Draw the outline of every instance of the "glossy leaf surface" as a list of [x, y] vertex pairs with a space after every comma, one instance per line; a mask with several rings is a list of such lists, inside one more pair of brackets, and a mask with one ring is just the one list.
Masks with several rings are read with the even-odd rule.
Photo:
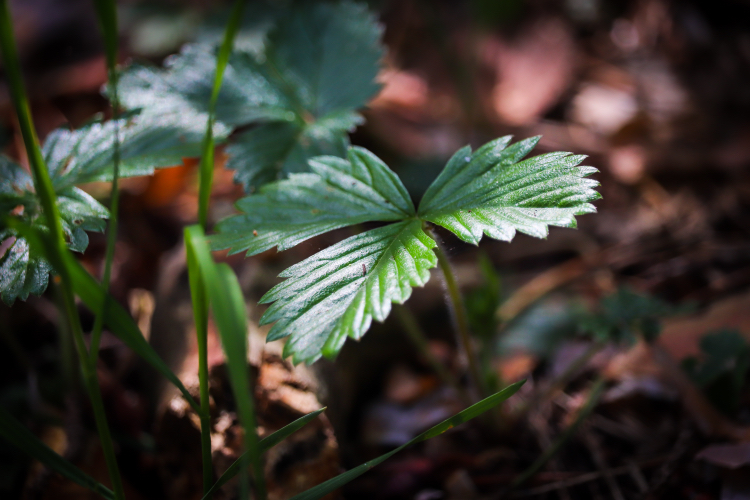
[[218, 226], [219, 234], [212, 238], [212, 246], [216, 249], [229, 248], [232, 253], [247, 251], [249, 256], [277, 246], [279, 250], [287, 249], [307, 239], [334, 229], [370, 221], [398, 221], [414, 215], [414, 206], [405, 188], [398, 177], [380, 160], [371, 153], [361, 148], [350, 148], [347, 160], [330, 156], [317, 158], [309, 163], [312, 173], [293, 174], [290, 178], [264, 186], [258, 194], [248, 196], [238, 202], [237, 206], [244, 214], [232, 217], [221, 222]]
[[[323, 154], [343, 155], [348, 145], [348, 132], [362, 122], [356, 111], [379, 90], [374, 81], [383, 52], [379, 42], [381, 28], [364, 6], [347, 2], [337, 3], [303, 3], [274, 16], [262, 53], [240, 48], [231, 55], [216, 106], [215, 137], [222, 138], [234, 127], [253, 124], [258, 126], [243, 133], [227, 150], [230, 156], [227, 166], [237, 171], [236, 179], [251, 191], [270, 181], [284, 178], [288, 173], [306, 171], [308, 158]], [[168, 59], [165, 70], [133, 64], [121, 77], [120, 98], [128, 109], [142, 109], [142, 115], [135, 120], [138, 129], [140, 121], [157, 117], [171, 130], [158, 131], [148, 123], [143, 127], [155, 132], [187, 137], [186, 143], [193, 144], [193, 130], [205, 127], [215, 68], [215, 48], [209, 44], [196, 44], [184, 48], [180, 55]]]
[[410, 296], [412, 287], [425, 285], [429, 278], [429, 269], [436, 266], [437, 260], [432, 249], [436, 244], [422, 229], [420, 220], [410, 219], [351, 237], [318, 253], [283, 272], [280, 276], [288, 279], [273, 288], [261, 299], [261, 303], [273, 302], [261, 319], [261, 324], [276, 322], [269, 332], [268, 341], [289, 336], [284, 352], [285, 356], [292, 356], [294, 362], [312, 362], [323, 354], [330, 356], [337, 354], [347, 336], [358, 340], [369, 329], [372, 319], [383, 321], [389, 313], [393, 302], [402, 303]]
[[584, 157], [562, 152], [550, 153], [520, 161], [534, 146], [540, 138], [530, 138], [507, 147], [511, 137], [503, 137], [487, 144], [473, 153], [468, 146], [460, 150], [452, 157], [443, 171], [425, 193], [419, 208], [419, 217], [448, 229], [466, 242], [477, 244], [484, 234], [498, 240], [511, 241], [517, 230], [535, 237], [546, 237], [549, 225], [576, 227], [575, 216], [597, 211], [589, 202], [601, 197], [594, 189], [600, 183], [584, 178], [597, 171], [594, 167], [578, 166]]

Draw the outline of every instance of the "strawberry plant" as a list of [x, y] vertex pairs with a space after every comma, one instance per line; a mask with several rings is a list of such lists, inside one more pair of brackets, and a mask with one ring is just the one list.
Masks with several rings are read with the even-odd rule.
[[[373, 321], [385, 321], [393, 304], [408, 300], [413, 287], [425, 285], [436, 265], [443, 271], [461, 345], [472, 360], [468, 320], [456, 282], [435, 228], [441, 226], [465, 242], [477, 245], [484, 236], [510, 242], [517, 232], [545, 238], [549, 226], [575, 227], [577, 215], [594, 212], [597, 182], [586, 178], [597, 169], [580, 165], [584, 157], [558, 151], [525, 159], [538, 142], [539, 137], [512, 143], [507, 135], [473, 151], [468, 145], [456, 152], [416, 206], [397, 174], [371, 152], [349, 144], [348, 133], [363, 120], [357, 112], [377, 90], [374, 80], [383, 51], [379, 41], [381, 29], [364, 6], [351, 3], [299, 3], [289, 10], [264, 6], [270, 26], [261, 46], [232, 48], [242, 18], [243, 0], [236, 1], [220, 48], [210, 43], [189, 45], [162, 70], [136, 64], [118, 72], [116, 14], [113, 1], [96, 1], [104, 34], [114, 118], [72, 130], [60, 129], [49, 135], [41, 149], [35, 134], [15, 52], [11, 21], [5, 0], [0, 0], [0, 26], [3, 58], [30, 163], [31, 175], [16, 162], [0, 156], [0, 237], [6, 249], [0, 260], [0, 295], [7, 304], [45, 291], [51, 271], [59, 275], [62, 308], [74, 338], [113, 487], [111, 491], [68, 463], [27, 432], [5, 412], [0, 412], [0, 434], [61, 474], [107, 498], [125, 498], [95, 371], [101, 333], [105, 326], [179, 388], [201, 420], [204, 499], [238, 472], [253, 471], [252, 487], [257, 498], [265, 496], [261, 453], [318, 415], [317, 411], [262, 439], [257, 434], [246, 358], [246, 311], [236, 276], [226, 264], [214, 264], [206, 239], [215, 143], [226, 143], [227, 165], [249, 194], [236, 204], [241, 213], [218, 223], [209, 240], [213, 248], [254, 255], [275, 247], [281, 251], [329, 231], [364, 224], [380, 224], [323, 250], [282, 272], [283, 280], [260, 300], [270, 304], [260, 322], [273, 323], [267, 340], [287, 339], [283, 353], [296, 363], [336, 356], [347, 338], [361, 339]], [[117, 215], [117, 179], [151, 173], [189, 156], [201, 156], [199, 225], [186, 228], [185, 237], [199, 353], [200, 402], [196, 402], [143, 337], [132, 319], [108, 294]], [[206, 337], [209, 314], [214, 318], [224, 347], [247, 452], [215, 483], [211, 451]], [[87, 231], [103, 231], [110, 222], [104, 277], [99, 284], [68, 252], [83, 252], [88, 244]], [[522, 381], [482, 400], [404, 445], [430, 438], [497, 405], [518, 390]], [[294, 498], [318, 499], [399, 451], [403, 446]], [[75, 185], [92, 181], [113, 181], [111, 212]], [[88, 348], [75, 304], [76, 295], [96, 313]], [[475, 384], [482, 384], [474, 364], [470, 365]]]
[[391, 224], [353, 236], [282, 272], [281, 276], [288, 279], [268, 292], [260, 302], [273, 302], [260, 321], [264, 323], [276, 322], [269, 332], [269, 341], [289, 336], [284, 352], [298, 362], [313, 362], [323, 354], [334, 357], [348, 337], [360, 339], [368, 329], [372, 320], [384, 321], [393, 302], [402, 303], [410, 296], [412, 287], [425, 285], [430, 276], [428, 271], [446, 258], [438, 246], [432, 224], [444, 227], [466, 242], [476, 244], [485, 236], [510, 242], [517, 230], [538, 237], [546, 237], [549, 225], [575, 227], [575, 216], [596, 210], [589, 202], [598, 198], [597, 182], [585, 178], [597, 169], [579, 165], [584, 157], [562, 153], [550, 153], [522, 160], [538, 142], [538, 137], [511, 144], [509, 135], [491, 142], [473, 152], [468, 146], [455, 153], [416, 208], [398, 176], [373, 154], [357, 146], [349, 149], [347, 158], [319, 157], [310, 160], [311, 173], [301, 173], [265, 186], [258, 193], [242, 199], [236, 204], [244, 213], [220, 222], [212, 241], [215, 248], [254, 255], [273, 247], [284, 250], [309, 238], [337, 228], [377, 221]]

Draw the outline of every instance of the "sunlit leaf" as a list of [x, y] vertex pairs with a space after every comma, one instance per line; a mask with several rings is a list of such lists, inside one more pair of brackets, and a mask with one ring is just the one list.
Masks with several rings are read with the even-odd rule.
[[318, 253], [283, 272], [280, 277], [288, 278], [272, 289], [261, 299], [262, 303], [273, 302], [261, 319], [261, 324], [275, 322], [268, 335], [269, 341], [288, 336], [284, 351], [285, 356], [292, 356], [294, 362], [312, 362], [322, 354], [333, 356], [339, 351], [347, 337], [360, 339], [369, 328], [372, 320], [383, 321], [390, 312], [392, 303], [402, 303], [410, 296], [412, 287], [425, 285], [430, 276], [429, 269], [436, 266], [437, 260], [432, 248], [437, 244], [422, 230], [422, 222], [410, 219], [351, 237]]
[[594, 167], [579, 166], [584, 157], [562, 152], [548, 153], [522, 161], [538, 141], [538, 137], [525, 140], [507, 147], [511, 137], [506, 136], [485, 145], [473, 153], [468, 146], [460, 150], [452, 157], [443, 171], [425, 193], [418, 211], [420, 217], [448, 229], [466, 242], [477, 244], [484, 234], [495, 239], [511, 241], [517, 231], [538, 237], [546, 237], [549, 225], [576, 227], [575, 216], [596, 211], [595, 207], [588, 203], [601, 197], [594, 189], [600, 183], [584, 178], [597, 171]]
[[247, 251], [249, 256], [276, 246], [282, 251], [312, 237], [334, 229], [370, 221], [397, 221], [414, 215], [414, 206], [400, 179], [380, 160], [371, 153], [361, 148], [350, 148], [347, 160], [334, 157], [318, 157], [310, 162], [311, 173], [294, 174], [290, 178], [264, 186], [259, 193], [242, 199], [236, 204], [243, 214], [222, 221], [217, 228], [220, 233], [212, 238], [212, 246], [217, 249], [229, 248], [232, 253]]

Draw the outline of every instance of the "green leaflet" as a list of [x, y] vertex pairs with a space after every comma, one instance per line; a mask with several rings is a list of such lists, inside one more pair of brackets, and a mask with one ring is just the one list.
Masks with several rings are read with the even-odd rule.
[[[382, 30], [365, 6], [351, 3], [309, 3], [297, 3], [293, 8], [273, 14], [275, 25], [269, 30], [263, 52], [238, 49], [231, 55], [216, 106], [217, 136], [222, 137], [234, 127], [256, 124], [256, 128], [244, 132], [226, 149], [230, 157], [227, 166], [237, 171], [236, 180], [252, 191], [267, 182], [285, 177], [289, 173], [307, 170], [307, 159], [323, 154], [343, 155], [348, 145], [348, 133], [361, 123], [361, 117], [356, 113], [379, 88], [374, 82], [383, 52], [379, 42]], [[215, 67], [215, 51], [212, 45], [196, 44], [184, 48], [180, 55], [168, 59], [166, 71], [135, 65], [125, 71], [120, 80], [120, 98], [128, 109], [143, 109], [144, 116], [157, 116], [178, 135], [181, 127], [205, 126]]]
[[[67, 172], [62, 172], [66, 156], [52, 157], [57, 162], [53, 165], [59, 173], [53, 180], [63, 232], [69, 247], [74, 251], [83, 252], [88, 245], [88, 237], [85, 231], [103, 231], [109, 211], [88, 194], [75, 187], [66, 187], [65, 178], [74, 175], [75, 169], [66, 168]], [[30, 254], [28, 243], [22, 238], [17, 238], [0, 258], [0, 296], [5, 303], [10, 305], [19, 297], [25, 301], [30, 293], [39, 295], [46, 289], [51, 268], [47, 262], [35, 252]], [[43, 230], [48, 231], [39, 201], [35, 195], [31, 178], [21, 167], [4, 157], [0, 157], [0, 171], [3, 175], [0, 181], [0, 207], [4, 215], [12, 210], [25, 222]], [[16, 232], [0, 223], [0, 242], [16, 236]]]
[[422, 229], [420, 220], [410, 219], [351, 237], [282, 272], [281, 277], [289, 278], [272, 289], [261, 299], [261, 303], [273, 302], [261, 319], [262, 324], [276, 322], [269, 333], [268, 341], [290, 336], [284, 351], [285, 356], [292, 355], [295, 363], [302, 361], [312, 362], [323, 354], [333, 357], [340, 349], [347, 336], [359, 340], [369, 328], [372, 318], [382, 322], [390, 312], [392, 302], [402, 303], [410, 296], [412, 287], [425, 285], [429, 278], [429, 269], [436, 266], [437, 260], [432, 249], [436, 244]]
[[[149, 112], [126, 119], [111, 120], [107, 122], [93, 122], [77, 130], [57, 129], [48, 135], [41, 151], [49, 169], [56, 190], [87, 182], [111, 180], [113, 171], [114, 137], [115, 126], [119, 125], [121, 133], [120, 156], [120, 178], [153, 174], [155, 167], [180, 164], [183, 157], [197, 156], [204, 131], [196, 128], [192, 131], [171, 125], [166, 117]], [[198, 142], [197, 146], [190, 145]]]
[[[65, 238], [72, 250], [82, 252], [89, 246], [86, 231], [103, 231], [110, 212], [90, 195], [74, 186], [82, 183], [111, 180], [113, 172], [114, 128], [119, 123], [121, 133], [119, 178], [152, 174], [155, 166], [165, 166], [181, 163], [183, 156], [198, 155], [204, 130], [197, 129], [192, 132], [173, 126], [166, 117], [148, 113], [139, 117], [137, 125], [133, 123], [133, 118], [91, 123], [79, 129], [73, 130], [62, 128], [55, 130], [48, 135], [42, 148], [42, 154], [49, 170], [58, 205]], [[19, 297], [24, 301], [30, 293], [38, 295], [46, 290], [50, 268], [41, 257], [29, 255], [27, 245], [19, 239], [0, 259], [0, 294], [4, 302], [11, 304]], [[0, 213], [4, 214], [23, 206], [22, 220], [38, 227], [47, 227], [41, 215], [41, 206], [34, 190], [31, 176], [16, 163], [4, 156], [0, 156]], [[0, 226], [0, 241], [13, 236], [14, 232]]]
[[592, 167], [578, 166], [585, 157], [562, 152], [550, 153], [520, 161], [538, 141], [538, 137], [525, 140], [506, 148], [511, 137], [503, 137], [487, 144], [472, 154], [468, 146], [458, 151], [450, 160], [444, 170], [426, 192], [419, 208], [419, 217], [447, 228], [467, 243], [477, 244], [484, 234], [498, 240], [511, 241], [517, 230], [542, 239], [547, 236], [549, 225], [576, 227], [575, 216], [597, 211], [589, 202], [601, 198], [594, 188], [600, 184], [585, 177], [598, 171]]
[[370, 221], [396, 221], [415, 215], [415, 209], [407, 191], [396, 174], [389, 169], [382, 161], [364, 149], [354, 147], [349, 149], [347, 160], [334, 157], [318, 157], [309, 162], [312, 173], [294, 174], [288, 179], [269, 184], [260, 189], [260, 193], [241, 199], [236, 206], [245, 213], [225, 220], [218, 224], [219, 234], [212, 238], [213, 249], [230, 249], [232, 253], [246, 251], [250, 256], [278, 245], [278, 250], [284, 250], [312, 237], [334, 229]]
[[413, 287], [423, 285], [429, 278], [428, 270], [436, 265], [435, 241], [423, 231], [428, 222], [442, 225], [467, 242], [478, 244], [483, 234], [509, 242], [518, 230], [537, 237], [546, 237], [549, 225], [575, 227], [575, 215], [596, 211], [589, 202], [600, 197], [594, 189], [598, 182], [584, 178], [597, 170], [579, 165], [584, 157], [561, 153], [550, 153], [523, 160], [540, 138], [531, 138], [509, 146], [510, 137], [502, 137], [472, 152], [468, 146], [458, 151], [426, 192], [416, 215], [409, 196], [400, 180], [384, 163], [362, 148], [349, 148], [348, 161], [332, 157], [316, 157], [309, 162], [312, 173], [291, 175], [289, 179], [265, 185], [258, 194], [248, 196], [236, 204], [245, 213], [222, 221], [212, 242], [215, 249], [229, 248], [232, 252], [247, 251], [249, 256], [276, 246], [282, 251], [325, 231], [369, 221], [396, 222], [349, 238], [284, 271], [280, 276], [288, 279], [265, 294], [261, 302], [273, 302], [262, 318], [263, 323], [275, 323], [268, 335], [269, 341], [289, 336], [284, 352], [296, 362], [311, 362], [322, 355], [335, 356], [348, 336], [359, 340], [369, 328], [372, 320], [384, 321], [392, 305], [407, 300]]

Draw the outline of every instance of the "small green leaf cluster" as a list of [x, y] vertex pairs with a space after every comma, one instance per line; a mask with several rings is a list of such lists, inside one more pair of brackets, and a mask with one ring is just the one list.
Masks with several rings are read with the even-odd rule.
[[617, 343], [634, 344], [639, 337], [648, 342], [654, 342], [661, 332], [661, 319], [668, 316], [672, 316], [690, 311], [690, 306], [679, 307], [671, 305], [656, 297], [637, 293], [629, 288], [623, 287], [612, 294], [603, 298], [595, 311], [582, 313], [577, 320], [579, 332], [588, 334], [601, 341], [609, 341]]
[[443, 226], [464, 241], [477, 245], [484, 235], [509, 242], [518, 231], [537, 237], [546, 237], [549, 226], [576, 227], [575, 216], [596, 211], [590, 202], [600, 197], [595, 188], [599, 182], [585, 178], [597, 169], [579, 165], [585, 157], [563, 153], [549, 153], [523, 160], [538, 142], [539, 136], [510, 145], [510, 135], [488, 143], [474, 152], [468, 146], [455, 153], [416, 208], [398, 176], [370, 151], [357, 147], [349, 147], [347, 159], [326, 156], [310, 160], [311, 173], [300, 173], [262, 187], [259, 192], [240, 200], [236, 205], [243, 213], [220, 222], [212, 247], [254, 255], [276, 246], [280, 251], [331, 230], [369, 222], [385, 222], [390, 224], [350, 237], [289, 268], [280, 275], [287, 279], [272, 289], [260, 301], [271, 304], [261, 319], [262, 323], [275, 323], [268, 336], [269, 341], [289, 336], [284, 353], [296, 362], [313, 362], [322, 355], [336, 356], [347, 337], [360, 340], [374, 319], [382, 322], [389, 314], [392, 303], [403, 303], [410, 295], [413, 287], [424, 285], [430, 277], [429, 270], [437, 265], [436, 240], [428, 224]]
[[729, 414], [737, 410], [740, 402], [742, 390], [746, 386], [748, 370], [750, 370], [750, 346], [745, 338], [739, 332], [732, 330], [721, 330], [704, 335], [700, 342], [701, 357], [691, 356], [682, 361], [683, 368], [697, 385], [702, 389], [709, 399], [716, 407]]

